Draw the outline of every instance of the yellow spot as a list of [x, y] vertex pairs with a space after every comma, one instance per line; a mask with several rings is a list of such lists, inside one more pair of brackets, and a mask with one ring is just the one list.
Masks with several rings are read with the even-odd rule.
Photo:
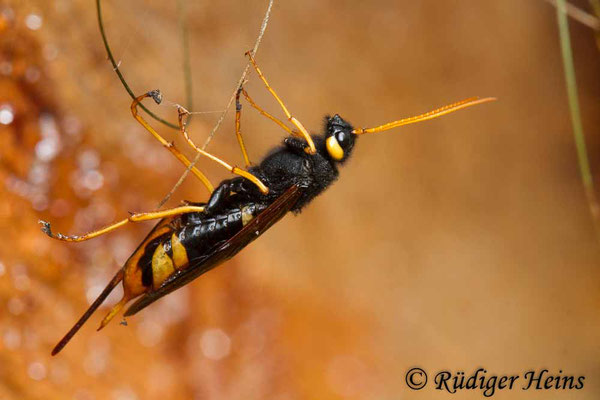
[[187, 252], [184, 246], [180, 241], [177, 235], [174, 233], [171, 238], [171, 242], [173, 255], [173, 261], [175, 268], [180, 269], [188, 264], [189, 261], [187, 256]]
[[166, 252], [162, 243], [156, 249], [153, 255], [152, 260], [153, 284], [155, 289], [159, 287], [174, 271], [173, 262]]
[[344, 151], [343, 150], [339, 144], [335, 136], [330, 136], [326, 141], [326, 147], [329, 154], [332, 158], [338, 161], [343, 159], [344, 155]]
[[250, 207], [247, 206], [242, 208], [242, 223], [244, 227], [247, 223], [249, 223], [253, 218], [253, 216], [252, 211]]

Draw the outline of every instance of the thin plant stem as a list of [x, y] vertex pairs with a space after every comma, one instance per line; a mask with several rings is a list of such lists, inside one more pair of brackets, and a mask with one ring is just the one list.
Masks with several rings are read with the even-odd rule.
[[[565, 3], [566, 10], [566, 14], [575, 20], [588, 27], [596, 31], [600, 31], [600, 21], [597, 12], [595, 16], [569, 3]], [[558, 7], [557, 0], [544, 0], [556, 7]], [[589, 0], [592, 2], [600, 4], [598, 0]]]
[[[114, 58], [105, 33], [101, 8], [101, 0], [96, 0], [97, 17], [100, 31], [103, 42], [109, 59], [113, 67], [113, 68], [122, 84], [133, 100], [137, 97], [133, 92], [129, 86], [119, 68], [119, 66], [116, 62]], [[180, 128], [176, 125], [171, 123], [165, 120], [153, 113], [147, 108], [142, 104], [138, 105], [151, 117], [163, 124], [171, 128], [176, 129]]]
[[585, 139], [581, 117], [572, 51], [570, 39], [566, 4], [566, 0], [557, 0], [556, 6], [560, 41], [570, 111], [573, 131], [581, 177], [596, 232], [597, 239], [600, 243], [600, 208], [596, 196], [586, 148]]
[[[594, 13], [597, 18], [600, 18], [600, 0], [589, 0], [590, 5]], [[597, 46], [600, 51], [600, 30], [595, 31], [596, 44]]]
[[[229, 100], [225, 109], [220, 116], [210, 133], [202, 147], [204, 151], [211, 141], [222, 123], [235, 98], [236, 94], [245, 82], [251, 66], [250, 62], [247, 62], [246, 66]], [[254, 57], [259, 47], [267, 27], [274, 0], [269, 0], [269, 3], [253, 48], [251, 52], [252, 56]], [[184, 172], [178, 181], [171, 190], [161, 201], [158, 206], [158, 208], [162, 207], [170, 198], [175, 191], [179, 188], [191, 170], [202, 156], [199, 152], [190, 165]]]
[[[185, 88], [186, 108], [189, 110], [193, 110], [193, 98], [191, 64], [189, 46], [189, 37], [186, 16], [184, 0], [177, 0], [178, 19], [178, 23], [180, 27], [180, 31], [182, 43], [183, 61], [184, 84]], [[189, 125], [192, 115], [189, 115], [185, 123]]]

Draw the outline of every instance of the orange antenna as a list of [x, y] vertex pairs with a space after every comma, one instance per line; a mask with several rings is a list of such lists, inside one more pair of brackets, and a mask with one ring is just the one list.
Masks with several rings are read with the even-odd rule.
[[457, 111], [461, 109], [496, 100], [494, 97], [489, 97], [483, 98], [474, 97], [450, 104], [423, 114], [395, 121], [379, 126], [371, 128], [362, 128], [354, 129], [353, 133], [358, 135], [368, 133], [375, 133], [410, 124], [432, 119]]

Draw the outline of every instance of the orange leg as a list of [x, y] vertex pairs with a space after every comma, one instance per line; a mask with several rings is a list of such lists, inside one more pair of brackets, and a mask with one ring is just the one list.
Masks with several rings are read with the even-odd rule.
[[54, 233], [52, 232], [50, 223], [40, 220], [39, 222], [42, 226], [42, 231], [52, 238], [63, 241], [72, 242], [79, 242], [89, 240], [117, 229], [131, 222], [136, 222], [160, 219], [171, 216], [194, 212], [200, 212], [204, 211], [204, 207], [200, 206], [191, 206], [187, 205], [166, 210], [153, 212], [141, 213], [132, 214], [129, 218], [123, 220], [95, 231], [82, 235], [64, 235], [60, 233]]
[[[256, 185], [263, 194], [267, 194], [269, 191], [268, 187], [263, 184], [256, 176], [247, 171], [234, 166], [232, 166], [219, 158], [207, 152], [196, 145], [191, 139], [186, 129], [185, 130], [184, 116], [189, 115], [189, 111], [182, 107], [178, 107], [179, 115], [179, 124], [181, 132], [190, 146], [199, 153], [208, 158], [220, 164], [232, 173], [243, 177], [249, 180]], [[244, 147], [242, 151], [246, 151]], [[243, 143], [241, 143], [242, 147]]]
[[241, 88], [237, 91], [235, 100], [236, 102], [235, 130], [237, 139], [244, 157], [245, 162], [247, 169], [251, 164], [245, 146], [242, 135], [240, 123], [242, 106], [240, 102], [240, 93], [242, 89]]
[[290, 135], [303, 137], [302, 135], [286, 126], [282, 121], [268, 113], [254, 102], [245, 89], [241, 86], [236, 95], [236, 115], [235, 122], [236, 136], [245, 160], [247, 168], [251, 165], [245, 146], [241, 132], [240, 125], [241, 114], [242, 106], [240, 102], [240, 94], [242, 94], [251, 106], [257, 110], [262, 115], [274, 122], [286, 131]]
[[245, 52], [260, 78], [263, 82], [268, 90], [276, 100], [282, 109], [286, 116], [289, 121], [296, 127], [305, 139], [309, 147], [306, 151], [310, 154], [316, 154], [316, 149], [313, 141], [305, 127], [293, 116], [291, 114], [283, 102], [272, 87], [271, 87], [263, 74], [256, 63], [250, 52]]
[[268, 118], [274, 122], [291, 135], [303, 137], [300, 133], [292, 130], [282, 122], [282, 121], [268, 113], [255, 103], [244, 88], [242, 86], [241, 92], [252, 107], [256, 109], [260, 114]]
[[[192, 163], [175, 147], [173, 143], [167, 141], [161, 136], [138, 114], [137, 107], [140, 102], [145, 98], [152, 97], [157, 104], [161, 103], [162, 97], [160, 91], [154, 90], [137, 97], [132, 103], [131, 110], [134, 118], [150, 133], [182, 163], [187, 167]], [[190, 170], [204, 185], [211, 194], [214, 189], [214, 187], [205, 175], [195, 167]]]

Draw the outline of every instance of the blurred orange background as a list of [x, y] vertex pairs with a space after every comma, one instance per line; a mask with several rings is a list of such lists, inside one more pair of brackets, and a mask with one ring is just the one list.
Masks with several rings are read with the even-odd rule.
[[[292, 112], [310, 131], [319, 132], [324, 114], [337, 113], [357, 126], [372, 126], [425, 111], [469, 96], [495, 96], [499, 100], [426, 123], [360, 138], [353, 157], [342, 170], [340, 180], [297, 217], [288, 216], [235, 258], [129, 320], [126, 327], [114, 322], [99, 334], [94, 331], [106, 309], [120, 297], [116, 292], [57, 358], [49, 351], [87, 307], [153, 225], [145, 222], [78, 245], [52, 241], [39, 231], [37, 219], [48, 219], [60, 233], [83, 233], [126, 216], [128, 211], [153, 210], [184, 169], [130, 117], [130, 100], [105, 56], [93, 1], [4, 1], [0, 8], [0, 168], [0, 399], [300, 399], [304, 398], [373, 399], [483, 398], [481, 390], [464, 390], [454, 395], [433, 389], [433, 376], [440, 370], [472, 372], [482, 366], [495, 375], [523, 374], [530, 369], [586, 377], [582, 390], [502, 390], [495, 397], [517, 399], [597, 399], [600, 394], [599, 248], [580, 179], [567, 101], [554, 7], [544, 1], [285, 1], [276, 1], [256, 61]], [[174, 1], [103, 1], [105, 29], [116, 59], [135, 94], [160, 87], [167, 101], [151, 108], [169, 121], [177, 121], [173, 103], [185, 104], [182, 46], [178, 10]], [[246, 63], [244, 52], [252, 47], [268, 2], [183, 2], [189, 29], [194, 111], [223, 111]], [[572, 20], [570, 24], [583, 120], [594, 177], [598, 172], [600, 59], [592, 30]], [[245, 104], [241, 124], [252, 160], [257, 160], [285, 137], [282, 131]], [[230, 112], [209, 149], [230, 162], [242, 165]], [[190, 177], [167, 204], [207, 199], [207, 191]], [[253, 73], [246, 87], [257, 103], [281, 117], [280, 110]], [[203, 143], [219, 113], [195, 115], [190, 128], [194, 141]], [[424, 390], [410, 391], [405, 382], [405, 372], [416, 365], [429, 372], [430, 381]], [[216, 183], [228, 174], [204, 159], [198, 164]], [[188, 150], [174, 131], [152, 121], [161, 134]], [[587, 9], [587, 1], [573, 3]]]

